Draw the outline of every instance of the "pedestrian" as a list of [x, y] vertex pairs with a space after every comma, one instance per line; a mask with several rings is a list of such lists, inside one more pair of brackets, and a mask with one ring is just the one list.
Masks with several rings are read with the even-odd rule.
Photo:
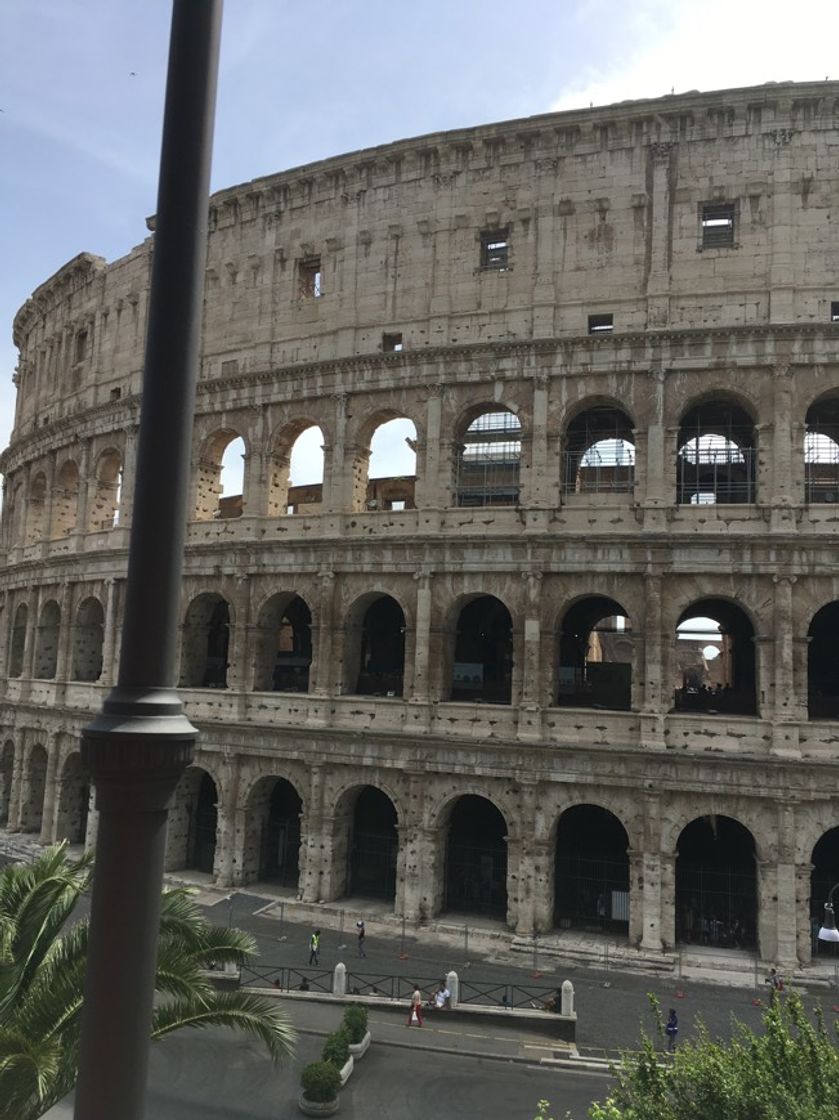
[[310, 948], [309, 961], [309, 965], [319, 966], [319, 961], [320, 941], [321, 931], [317, 928], [311, 935], [309, 944]]
[[668, 1041], [668, 1051], [672, 1053], [675, 1052], [678, 1032], [678, 1018], [675, 1009], [670, 1007], [667, 1021], [665, 1027], [665, 1031]]
[[406, 1026], [416, 1025], [422, 1028], [423, 1024], [422, 1009], [423, 998], [418, 984], [415, 983], [413, 992], [411, 997], [410, 1010]]
[[357, 956], [360, 958], [366, 958], [366, 952], [364, 946], [366, 935], [364, 920], [359, 920], [356, 922], [357, 936]]
[[784, 991], [784, 983], [776, 968], [772, 967], [766, 979], [766, 983], [769, 984], [773, 993]]

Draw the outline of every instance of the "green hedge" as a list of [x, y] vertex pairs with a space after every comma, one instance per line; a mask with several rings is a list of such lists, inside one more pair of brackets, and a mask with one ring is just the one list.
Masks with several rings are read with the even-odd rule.
[[301, 1077], [301, 1084], [305, 1098], [314, 1103], [325, 1103], [335, 1099], [341, 1084], [339, 1072], [333, 1064], [327, 1061], [319, 1061], [311, 1064], [304, 1068]]
[[322, 1053], [323, 1062], [331, 1063], [337, 1070], [341, 1070], [349, 1058], [349, 1037], [347, 1032], [343, 1027], [328, 1036], [324, 1045]]
[[358, 1044], [363, 1040], [367, 1032], [368, 1009], [358, 1004], [349, 1004], [345, 1010], [343, 1020], [342, 1029], [346, 1031], [350, 1044]]

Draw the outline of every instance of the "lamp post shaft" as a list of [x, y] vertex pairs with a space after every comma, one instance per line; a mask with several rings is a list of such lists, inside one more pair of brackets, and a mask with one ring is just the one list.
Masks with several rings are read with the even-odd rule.
[[75, 1111], [76, 1120], [143, 1120], [168, 806], [179, 778], [191, 760], [196, 732], [184, 715], [175, 687], [175, 654], [182, 571], [194, 405], [200, 341], [212, 137], [223, 0], [174, 0], [167, 82], [137, 466], [119, 677], [99, 716], [83, 733], [82, 752], [96, 789], [99, 822]]

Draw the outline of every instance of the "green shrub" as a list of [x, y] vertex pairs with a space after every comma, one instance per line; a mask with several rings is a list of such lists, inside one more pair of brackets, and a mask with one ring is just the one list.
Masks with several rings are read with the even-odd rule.
[[367, 1031], [368, 1012], [366, 1007], [356, 1004], [350, 1004], [345, 1008], [342, 1027], [347, 1033], [351, 1044], [358, 1044], [363, 1040]]
[[349, 1059], [349, 1037], [346, 1030], [342, 1027], [328, 1036], [324, 1045], [322, 1056], [323, 1061], [331, 1064], [340, 1071]]
[[327, 1061], [318, 1061], [310, 1064], [303, 1069], [301, 1077], [301, 1084], [305, 1098], [314, 1103], [325, 1103], [335, 1099], [340, 1087], [340, 1074], [334, 1065]]

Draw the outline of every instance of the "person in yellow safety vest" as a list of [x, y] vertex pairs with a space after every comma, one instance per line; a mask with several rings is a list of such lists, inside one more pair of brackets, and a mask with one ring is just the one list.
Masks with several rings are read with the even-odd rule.
[[310, 938], [310, 943], [309, 965], [319, 965], [320, 936], [321, 932], [318, 928], [312, 934]]

